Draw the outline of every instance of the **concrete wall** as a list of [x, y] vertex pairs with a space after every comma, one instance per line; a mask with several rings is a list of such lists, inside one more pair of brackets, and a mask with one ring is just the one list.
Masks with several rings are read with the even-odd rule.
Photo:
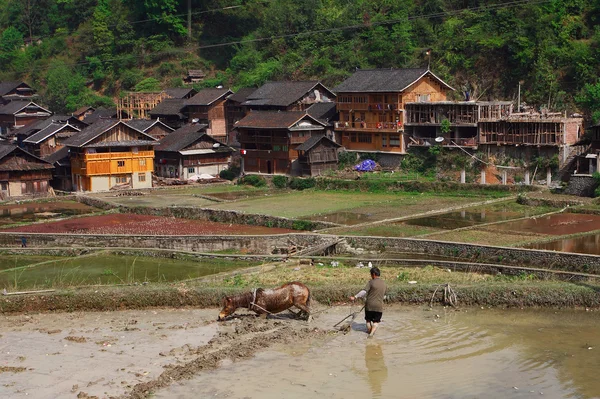
[[[152, 186], [152, 173], [148, 171], [144, 172], [141, 172], [133, 173], [132, 182], [132, 189], [151, 188]], [[139, 177], [140, 175], [145, 176], [145, 177], [144, 181], [140, 181]]]
[[8, 191], [10, 196], [13, 197], [21, 196], [22, 194], [22, 186], [20, 181], [16, 182], [12, 181], [8, 183]]
[[[110, 176], [94, 176], [92, 177], [91, 178], [91, 188], [93, 192], [102, 191], [108, 191], [113, 184], [114, 186], [114, 179], [109, 177]], [[111, 183], [111, 179], [113, 180], [112, 185]]]

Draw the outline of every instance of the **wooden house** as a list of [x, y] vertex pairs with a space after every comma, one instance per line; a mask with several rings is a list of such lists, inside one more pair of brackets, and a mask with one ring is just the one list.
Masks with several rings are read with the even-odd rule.
[[256, 90], [255, 88], [241, 88], [236, 92], [228, 96], [225, 106], [226, 108], [227, 134], [227, 144], [234, 147], [239, 148], [239, 144], [236, 133], [234, 130], [235, 124], [245, 117], [249, 110], [247, 107], [242, 105], [246, 100], [248, 96]]
[[314, 118], [303, 111], [252, 111], [236, 125], [238, 136], [242, 151], [243, 169], [246, 172], [273, 174], [300, 174], [300, 168], [297, 161], [298, 155], [296, 148], [314, 135], [324, 135], [326, 128], [325, 123]]
[[84, 117], [83, 121], [88, 125], [95, 123], [100, 120], [109, 119], [114, 119], [118, 120], [125, 119], [130, 119], [129, 114], [124, 110], [119, 110], [115, 107], [108, 108], [104, 107], [99, 107], [92, 112], [88, 114]]
[[201, 90], [191, 98], [185, 101], [187, 120], [194, 123], [206, 124], [208, 126], [206, 132], [210, 135], [224, 143], [227, 141], [227, 128], [225, 112], [225, 105], [228, 96], [233, 93], [231, 90], [222, 88], [210, 88]]
[[74, 117], [81, 121], [82, 121], [96, 110], [94, 107], [88, 106], [83, 106], [78, 109], [74, 112], [72, 114]]
[[320, 135], [316, 135], [311, 137], [303, 143], [296, 147], [296, 151], [298, 151], [298, 160], [301, 175], [312, 176], [318, 176], [329, 170], [336, 170], [338, 165], [338, 152], [341, 146], [326, 136]]
[[0, 134], [4, 136], [15, 130], [40, 120], [44, 120], [51, 116], [52, 112], [40, 106], [32, 101], [26, 100], [15, 100], [5, 104], [5, 105], [0, 106]]
[[341, 144], [351, 151], [381, 152], [388, 153], [406, 153], [406, 140], [404, 136], [405, 114], [405, 104], [411, 102], [421, 102], [446, 101], [448, 90], [455, 90], [426, 68], [415, 68], [411, 69], [382, 69], [358, 70], [333, 90], [337, 95], [336, 101], [339, 120], [336, 124], [336, 132], [340, 133], [342, 140]]
[[186, 180], [195, 175], [207, 174], [217, 176], [221, 170], [227, 169], [233, 149], [206, 133], [207, 125], [203, 124], [191, 124], [178, 129], [169, 135], [163, 138], [155, 149], [156, 159], [155, 172], [157, 176]]
[[80, 131], [78, 128], [71, 125], [67, 122], [57, 121], [52, 121], [43, 128], [22, 140], [22, 146], [29, 152], [41, 158], [44, 158], [59, 150], [64, 147], [64, 143], [67, 139]]
[[5, 199], [11, 197], [18, 197], [32, 195], [45, 195], [48, 193], [49, 183], [52, 177], [51, 169], [54, 167], [49, 163], [29, 153], [15, 145], [11, 144], [4, 144], [0, 143], [0, 199]]
[[132, 119], [125, 122], [128, 124], [128, 125], [149, 135], [153, 137], [158, 140], [160, 140], [174, 131], [175, 130], [158, 119], [154, 120], [144, 119]]
[[111, 119], [101, 119], [65, 141], [65, 145], [69, 147], [70, 153], [73, 187], [74, 191], [103, 191], [108, 190], [116, 186], [136, 188], [147, 188], [152, 187], [152, 176], [154, 156], [154, 146], [159, 142], [151, 136], [128, 125], [123, 121]]
[[64, 146], [57, 151], [44, 157], [43, 159], [55, 167], [52, 171], [52, 179], [49, 184], [56, 190], [65, 191], [67, 192], [74, 191], [72, 178], [71, 167], [70, 152], [68, 147]]
[[187, 116], [184, 114], [185, 110], [185, 103], [186, 99], [176, 98], [166, 98], [147, 114], [153, 119], [159, 119], [168, 126], [174, 129], [181, 127], [186, 124]]
[[183, 79], [184, 81], [185, 82], [189, 84], [201, 82], [205, 77], [206, 76], [203, 70], [188, 70], [187, 76]]
[[333, 92], [317, 81], [279, 81], [275, 82], [268, 82], [249, 95], [246, 100], [241, 105], [250, 110], [300, 111], [304, 111], [314, 104], [324, 102], [333, 102], [336, 96]]
[[17, 100], [30, 100], [37, 97], [35, 90], [30, 86], [24, 82], [14, 81], [10, 81], [6, 82], [0, 82], [0, 104], [5, 104], [12, 101]]

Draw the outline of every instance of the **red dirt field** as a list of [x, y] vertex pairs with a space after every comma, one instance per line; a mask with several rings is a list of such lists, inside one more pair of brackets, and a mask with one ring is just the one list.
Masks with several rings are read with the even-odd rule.
[[156, 235], [245, 235], [278, 234], [293, 232], [289, 229], [231, 224], [197, 220], [180, 219], [171, 217], [163, 217], [146, 215], [124, 214], [110, 214], [106, 215], [77, 218], [53, 222], [16, 227], [2, 230], [8, 232], [19, 232], [42, 233], [107, 234]]

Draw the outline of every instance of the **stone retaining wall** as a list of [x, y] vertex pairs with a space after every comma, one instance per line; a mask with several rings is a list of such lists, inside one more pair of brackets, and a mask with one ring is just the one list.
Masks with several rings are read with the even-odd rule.
[[590, 175], [572, 175], [570, 178], [569, 183], [564, 193], [570, 195], [574, 195], [584, 197], [593, 197], [595, 190], [599, 183]]

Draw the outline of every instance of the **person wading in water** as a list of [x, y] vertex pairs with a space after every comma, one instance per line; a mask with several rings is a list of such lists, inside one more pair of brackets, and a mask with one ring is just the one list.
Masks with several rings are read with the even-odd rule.
[[380, 271], [376, 266], [370, 269], [371, 280], [367, 284], [364, 289], [359, 292], [356, 296], [351, 296], [349, 300], [353, 301], [357, 298], [361, 298], [366, 296], [365, 312], [365, 316], [367, 331], [371, 338], [375, 333], [381, 320], [383, 309], [383, 301], [386, 289], [387, 288], [385, 282], [380, 277]]

